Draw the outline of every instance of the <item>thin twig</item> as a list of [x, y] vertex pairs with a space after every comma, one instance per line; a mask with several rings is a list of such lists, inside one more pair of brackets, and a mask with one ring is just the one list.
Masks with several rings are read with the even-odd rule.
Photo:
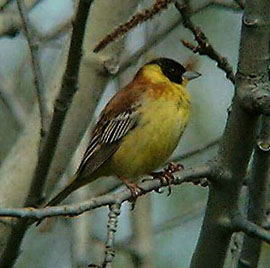
[[[41, 208], [40, 209], [32, 208], [20, 208], [16, 209], [12, 208], [0, 208], [0, 216], [7, 217], [14, 217], [18, 218], [40, 220], [47, 217], [60, 216], [76, 216], [81, 214], [87, 211], [95, 209], [101, 207], [111, 205], [117, 203], [121, 204], [125, 201], [129, 200], [132, 196], [130, 190], [125, 189], [117, 193], [110, 193], [96, 198], [92, 198], [87, 201], [76, 204], [70, 205]], [[206, 165], [199, 166], [195, 168], [190, 168], [176, 172], [174, 175], [175, 176], [170, 184], [173, 185], [179, 185], [185, 182], [192, 182], [196, 181], [200, 178], [210, 177], [210, 178], [214, 177], [212, 173], [216, 171], [211, 165], [205, 164]], [[144, 190], [137, 195], [139, 196], [144, 195], [154, 190], [158, 190], [161, 187], [165, 187], [169, 185], [168, 181], [154, 180], [144, 182], [138, 185]]]
[[191, 50], [195, 53], [199, 53], [201, 55], [205, 55], [209, 57], [211, 59], [217, 62], [217, 66], [221, 69], [226, 73], [226, 77], [234, 84], [235, 84], [235, 76], [232, 68], [225, 57], [221, 56], [213, 47], [209, 42], [205, 34], [197, 27], [191, 22], [190, 17], [190, 12], [186, 6], [186, 5], [177, 3], [176, 1], [175, 6], [181, 15], [183, 20], [183, 25], [193, 33], [194, 37], [198, 44], [197, 46], [194, 45], [186, 41], [182, 40], [183, 45], [190, 49]]
[[[117, 75], [121, 74], [123, 72], [129, 67], [135, 64], [141, 56], [151, 49], [154, 46], [158, 44], [181, 23], [182, 23], [182, 18], [180, 18], [173, 22], [166, 28], [159, 33], [158, 33], [151, 39], [142, 47], [135, 52], [134, 54], [121, 64], [117, 73]], [[218, 8], [220, 7], [228, 9], [236, 12], [240, 11], [239, 7], [238, 6], [231, 3], [226, 2], [222, 1], [209, 1], [208, 3], [204, 3], [200, 4], [193, 9], [190, 15], [194, 15], [208, 8], [213, 7]]]
[[121, 204], [111, 204], [110, 207], [109, 218], [107, 226], [108, 231], [107, 234], [107, 239], [105, 249], [105, 253], [104, 260], [102, 265], [91, 264], [87, 267], [96, 268], [111, 268], [112, 266], [112, 262], [115, 256], [115, 244], [114, 246], [115, 238], [115, 234], [117, 230], [118, 220], [118, 218], [121, 212], [120, 207], [121, 209]]
[[[155, 235], [160, 234], [164, 232], [170, 232], [177, 228], [181, 226], [197, 219], [203, 216], [205, 209], [205, 202], [201, 202], [190, 208], [180, 215], [174, 217], [165, 221], [164, 222], [153, 227], [153, 234]], [[134, 235], [131, 234], [124, 239], [114, 244], [114, 248], [118, 251], [122, 251], [131, 256], [134, 267], [139, 267], [142, 265], [144, 257], [148, 257], [147, 252], [142, 252], [139, 250], [134, 248]], [[103, 247], [104, 245], [103, 239], [98, 236], [92, 234], [91, 239], [93, 242], [100, 243]], [[136, 206], [136, 210], [138, 209]]]
[[20, 16], [22, 21], [22, 25], [28, 44], [30, 52], [31, 62], [34, 79], [34, 84], [36, 88], [37, 93], [37, 97], [39, 104], [40, 115], [41, 121], [41, 139], [46, 136], [48, 130], [49, 120], [49, 115], [48, 108], [46, 104], [46, 100], [44, 86], [40, 65], [38, 60], [39, 56], [38, 50], [38, 46], [36, 46], [32, 33], [32, 27], [29, 20], [27, 15], [26, 10], [24, 3], [24, 0], [17, 0], [17, 4]]
[[108, 229], [107, 239], [106, 246], [104, 261], [102, 267], [104, 268], [111, 267], [111, 264], [115, 255], [114, 248], [115, 232], [116, 234], [118, 221], [118, 215], [119, 217], [121, 211], [120, 210], [121, 205], [119, 204], [114, 204], [110, 206], [109, 218], [107, 227]]
[[149, 8], [142, 11], [133, 16], [129, 21], [121, 25], [115, 29], [112, 33], [108, 35], [102, 40], [97, 44], [93, 51], [94, 52], [96, 53], [103, 49], [112, 42], [114, 41], [128, 32], [133, 28], [138, 25], [148, 20], [152, 19], [155, 15], [168, 8], [168, 5], [175, 2], [175, 0], [156, 0], [154, 4]]

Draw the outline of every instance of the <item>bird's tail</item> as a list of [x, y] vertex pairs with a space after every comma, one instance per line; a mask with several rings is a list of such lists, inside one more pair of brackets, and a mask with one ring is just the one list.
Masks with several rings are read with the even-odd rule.
[[[76, 174], [71, 178], [72, 182], [61, 191], [52, 199], [43, 207], [55, 206], [62, 202], [62, 201], [68, 197], [71, 193], [79, 188], [84, 185], [79, 181], [75, 178], [77, 177]], [[40, 225], [40, 223], [44, 220], [39, 220], [36, 224], [36, 226]]]
[[79, 181], [73, 178], [72, 177], [72, 182], [61, 191], [52, 199], [44, 206], [46, 207], [51, 206], [55, 206], [59, 204], [65, 199], [74, 191], [81, 187], [82, 185]]

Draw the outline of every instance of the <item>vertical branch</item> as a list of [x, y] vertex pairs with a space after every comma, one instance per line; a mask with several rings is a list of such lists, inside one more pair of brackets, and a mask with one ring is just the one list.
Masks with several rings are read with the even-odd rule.
[[115, 234], [117, 230], [118, 221], [118, 217], [119, 217], [121, 210], [120, 212], [121, 205], [117, 203], [114, 204], [110, 206], [109, 218], [107, 226], [108, 230], [107, 237], [105, 253], [103, 264], [100, 266], [95, 264], [91, 264], [87, 267], [100, 268], [111, 268], [112, 266], [112, 262], [115, 256], [114, 244], [115, 238]]
[[27, 202], [26, 201], [27, 206], [35, 204], [42, 195], [50, 165], [53, 158], [54, 154], [61, 130], [71, 102], [75, 93], [78, 89], [78, 80], [79, 70], [82, 53], [82, 45], [88, 14], [92, 1], [87, 1], [81, 0], [79, 3], [77, 13], [74, 24], [66, 69], [62, 82], [62, 86], [55, 104], [53, 116], [48, 135], [45, 141], [44, 146], [40, 155], [34, 176]]
[[34, 77], [34, 84], [36, 88], [37, 93], [37, 97], [39, 104], [40, 115], [41, 123], [41, 138], [45, 136], [48, 130], [49, 116], [48, 108], [46, 102], [44, 87], [44, 85], [42, 77], [40, 65], [38, 61], [39, 56], [38, 55], [38, 47], [35, 43], [32, 33], [32, 27], [29, 21], [26, 11], [24, 0], [17, 0], [17, 4], [20, 16], [21, 16], [22, 23], [22, 27], [25, 33], [29, 48], [33, 75]]
[[[52, 122], [37, 164], [33, 179], [28, 196], [25, 202], [25, 206], [30, 206], [38, 204], [42, 195], [48, 171], [60, 133], [61, 128], [65, 118], [68, 108], [77, 89], [77, 85], [80, 63], [82, 52], [82, 43], [84, 35], [87, 18], [92, 1], [87, 1], [81, 0], [79, 3], [73, 31], [66, 69], [63, 79], [61, 89], [57, 100], [55, 106]], [[4, 251], [1, 257], [0, 268], [8, 268], [13, 266], [18, 256], [21, 243], [27, 229], [31, 221], [23, 220], [16, 224], [13, 228]]]
[[[248, 183], [249, 195], [248, 220], [249, 220], [261, 226], [262, 226], [265, 217], [266, 207], [266, 197], [268, 193], [268, 184], [270, 164], [270, 121], [268, 117], [262, 117], [262, 123], [261, 132], [257, 144], [252, 165], [252, 172], [250, 178], [249, 185]], [[239, 268], [248, 268], [257, 267], [259, 259], [262, 243], [262, 241], [256, 238], [252, 238], [246, 235], [245, 235], [238, 265]]]
[[114, 204], [110, 206], [109, 219], [107, 229], [108, 227], [108, 232], [107, 237], [105, 254], [104, 261], [102, 266], [103, 268], [107, 268], [112, 267], [112, 262], [115, 255], [114, 248], [113, 250], [114, 245], [115, 235], [116, 231], [117, 231], [118, 217], [120, 214], [120, 204]]
[[270, 17], [270, 2], [267, 0], [259, 0], [257, 1], [247, 0], [242, 24], [238, 71], [236, 78], [236, 94], [233, 102], [231, 114], [229, 116], [223, 137], [220, 146], [217, 161], [223, 170], [218, 181], [210, 185], [207, 208], [197, 246], [192, 258], [191, 264], [191, 268], [205, 268], [212, 267], [219, 268], [223, 267], [225, 258], [233, 231], [230, 227], [230, 223], [235, 213], [239, 213], [238, 204], [241, 189], [248, 165], [256, 139], [257, 128], [259, 120], [259, 114], [254, 111], [255, 107], [246, 108], [246, 100], [244, 96], [248, 95], [254, 90], [264, 93], [265, 87], [269, 87], [268, 72], [269, 45], [270, 41], [269, 31]]

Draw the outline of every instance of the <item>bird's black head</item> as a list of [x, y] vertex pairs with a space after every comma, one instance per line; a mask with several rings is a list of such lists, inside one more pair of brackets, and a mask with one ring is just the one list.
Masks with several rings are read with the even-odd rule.
[[164, 75], [171, 81], [178, 84], [181, 84], [183, 79], [183, 75], [186, 71], [185, 67], [183, 66], [179, 63], [171, 59], [167, 58], [158, 58], [156, 59], [151, 61], [146, 64], [157, 64], [161, 69]]

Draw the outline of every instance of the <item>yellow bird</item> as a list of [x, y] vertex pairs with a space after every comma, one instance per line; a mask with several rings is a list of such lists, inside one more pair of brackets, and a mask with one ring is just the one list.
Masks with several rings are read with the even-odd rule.
[[139, 176], [153, 172], [157, 168], [161, 167], [173, 152], [177, 145], [186, 126], [189, 119], [190, 109], [190, 97], [185, 87], [189, 81], [200, 76], [200, 74], [196, 72], [187, 71], [181, 64], [171, 59], [165, 58], [158, 58], [147, 63], [138, 71], [133, 80], [125, 87], [118, 91], [105, 107], [100, 116], [93, 130], [91, 140], [78, 169], [73, 178], [72, 182], [54, 198], [46, 206], [53, 206], [58, 204], [64, 200], [70, 193], [102, 176], [109, 176], [114, 175], [121, 179], [131, 191], [133, 195], [136, 187], [135, 181]]

